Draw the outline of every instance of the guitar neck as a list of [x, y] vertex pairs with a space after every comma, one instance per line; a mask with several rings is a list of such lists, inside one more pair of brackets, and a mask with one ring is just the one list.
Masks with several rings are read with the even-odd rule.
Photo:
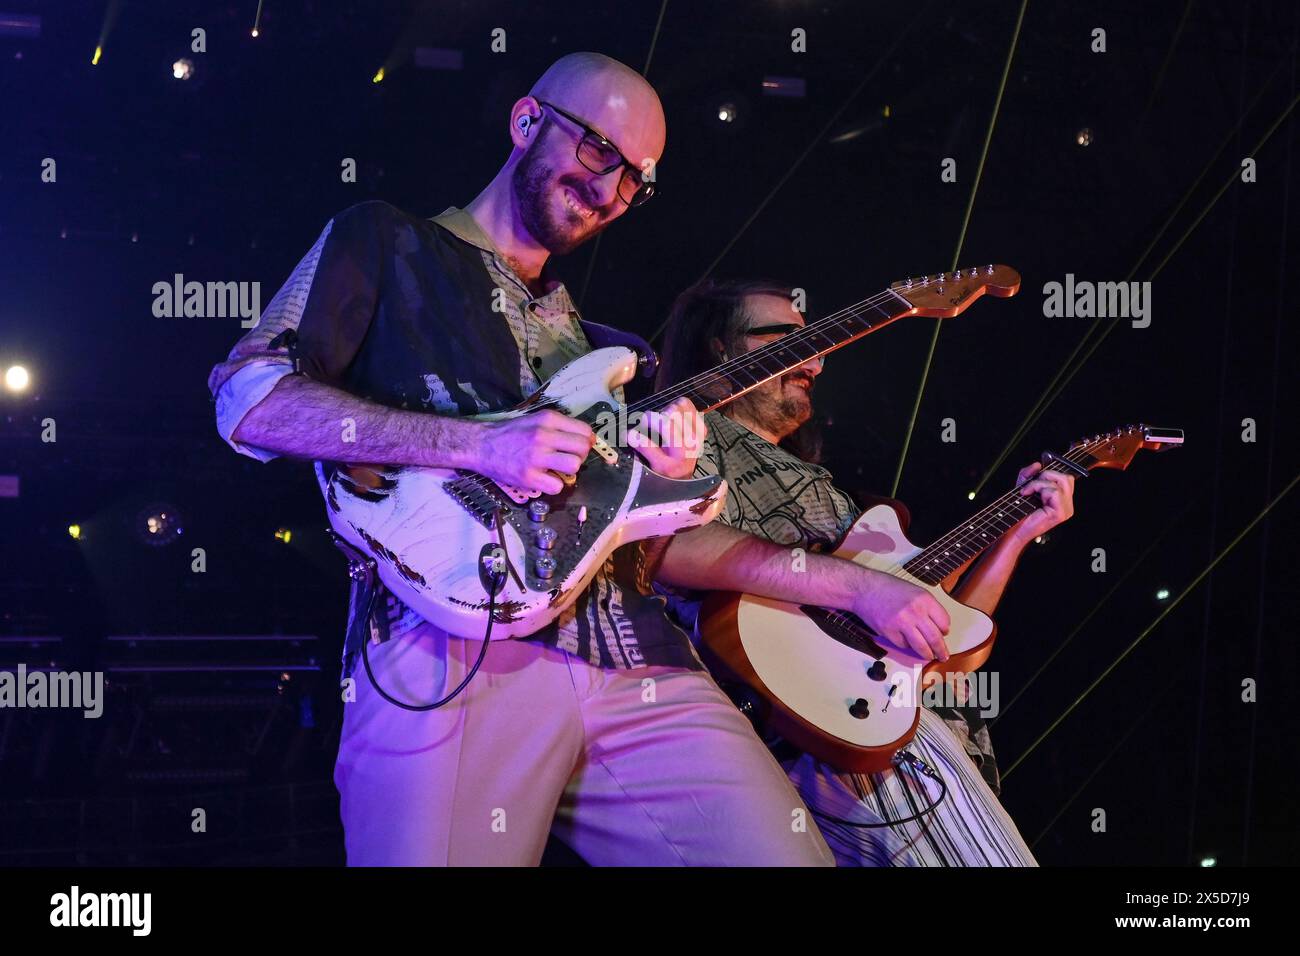
[[[1038, 495], [1022, 496], [1017, 489], [1006, 493], [961, 524], [957, 526], [905, 563], [903, 567], [908, 573], [930, 585], [937, 586], [953, 572], [981, 553], [1012, 527], [1042, 505]], [[1050, 460], [1043, 470], [1074, 474], [1089, 469], [1086, 449], [1077, 449], [1058, 459]], [[1070, 464], [1060, 463], [1062, 459]]]
[[629, 406], [629, 411], [647, 411], [661, 408], [682, 397], [689, 398], [700, 412], [714, 410], [734, 400], [747, 392], [812, 360], [836, 350], [914, 311], [912, 303], [891, 289], [810, 324], [802, 329], [659, 392]]
[[[935, 587], [952, 573], [992, 544], [1006, 531], [1042, 505], [1038, 495], [1022, 496], [1017, 489], [1008, 492], [909, 560], [903, 567], [913, 576]], [[1083, 477], [1096, 468], [1126, 469], [1136, 452], [1145, 448], [1156, 452], [1182, 446], [1183, 430], [1154, 427], [1140, 424], [1122, 427], [1090, 439], [1085, 438], [1073, 445], [1063, 455], [1046, 455], [1044, 469]]]

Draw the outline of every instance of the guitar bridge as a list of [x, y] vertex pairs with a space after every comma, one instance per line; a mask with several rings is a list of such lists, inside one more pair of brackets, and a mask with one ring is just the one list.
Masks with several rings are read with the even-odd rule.
[[446, 483], [443, 487], [449, 496], [459, 504], [474, 518], [487, 529], [492, 530], [496, 528], [496, 512], [509, 504], [491, 480], [471, 472], [458, 472], [459, 477]]

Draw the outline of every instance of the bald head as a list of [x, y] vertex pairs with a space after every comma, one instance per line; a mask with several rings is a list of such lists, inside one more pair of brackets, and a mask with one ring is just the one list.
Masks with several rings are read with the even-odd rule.
[[529, 95], [537, 100], [551, 102], [581, 117], [618, 147], [631, 162], [641, 165], [647, 158], [657, 164], [663, 150], [666, 134], [665, 116], [659, 98], [653, 87], [637, 72], [619, 61], [595, 52], [579, 52], [564, 56], [551, 65], [534, 84]]

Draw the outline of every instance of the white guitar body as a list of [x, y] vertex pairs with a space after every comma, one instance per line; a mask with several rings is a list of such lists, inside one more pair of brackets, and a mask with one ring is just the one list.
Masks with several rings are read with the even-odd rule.
[[[336, 469], [326, 488], [328, 518], [336, 533], [375, 559], [380, 579], [391, 592], [423, 618], [457, 636], [482, 637], [486, 628], [491, 564], [504, 558], [509, 570], [494, 603], [492, 639], [522, 637], [536, 633], [576, 601], [615, 548], [637, 540], [670, 534], [710, 522], [722, 508], [727, 488], [719, 478], [673, 480], [653, 472], [633, 451], [599, 442], [573, 483], [558, 494], [531, 498], [519, 489], [505, 488], [480, 475], [447, 469], [418, 467], [346, 466]], [[549, 407], [595, 426], [601, 413], [616, 414], [619, 406], [612, 392], [635, 375], [638, 356], [629, 348], [597, 349], [569, 363], [517, 409], [478, 417], [483, 420], [503, 420]], [[539, 518], [533, 511], [543, 504], [546, 513]]]
[[929, 591], [951, 616], [951, 627], [946, 639], [951, 658], [943, 664], [873, 642], [865, 626], [853, 616], [749, 595], [720, 595], [706, 603], [700, 623], [707, 653], [727, 677], [737, 678], [757, 689], [772, 709], [769, 724], [794, 744], [845, 771], [876, 771], [888, 768], [893, 754], [911, 738], [919, 721], [923, 682], [931, 675], [975, 670], [988, 658], [994, 635], [994, 623], [986, 614], [956, 602], [941, 587], [929, 585], [903, 571], [903, 565], [922, 550], [906, 538], [894, 508], [879, 504], [862, 514], [834, 554], [871, 568], [898, 576]]

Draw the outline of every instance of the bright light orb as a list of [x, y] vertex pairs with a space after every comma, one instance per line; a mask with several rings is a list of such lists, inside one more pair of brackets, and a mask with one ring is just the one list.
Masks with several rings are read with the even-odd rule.
[[21, 365], [13, 365], [6, 370], [4, 377], [5, 386], [10, 392], [20, 393], [26, 390], [30, 384], [30, 376], [27, 369]]

